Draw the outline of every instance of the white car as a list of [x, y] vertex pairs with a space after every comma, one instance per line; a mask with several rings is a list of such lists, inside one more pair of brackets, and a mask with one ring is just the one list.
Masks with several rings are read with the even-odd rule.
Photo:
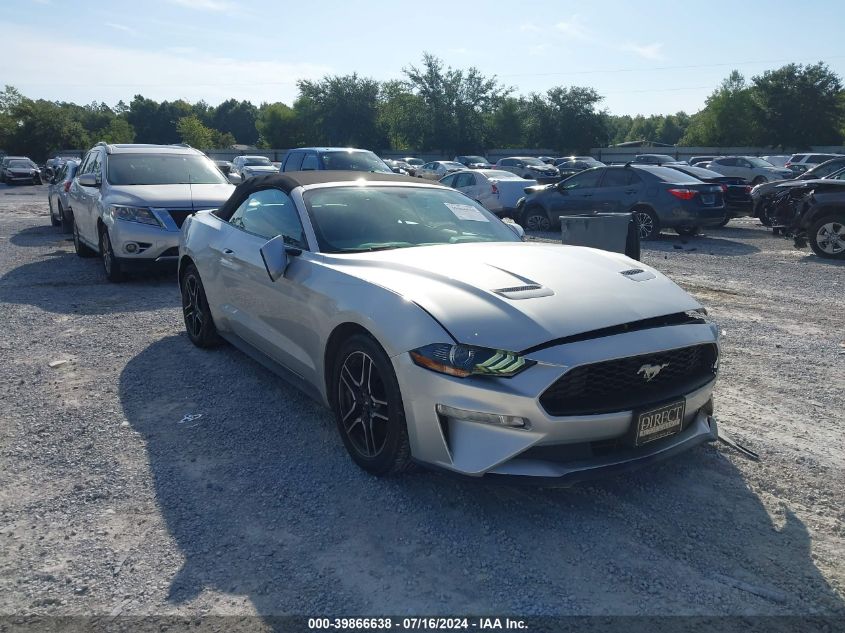
[[723, 175], [743, 178], [754, 185], [770, 181], [790, 178], [794, 175], [790, 169], [779, 168], [760, 158], [751, 156], [729, 156], [716, 158], [707, 164], [706, 168]]
[[232, 160], [232, 166], [228, 175], [230, 182], [238, 183], [251, 177], [271, 173], [278, 173], [279, 169], [270, 159], [264, 156], [253, 155], [237, 156]]
[[458, 190], [479, 203], [487, 209], [500, 217], [515, 210], [519, 199], [525, 196], [525, 188], [536, 185], [538, 181], [531, 179], [524, 179], [508, 171], [488, 169], [463, 170], [440, 179], [440, 183]]
[[433, 161], [423, 165], [415, 170], [415, 177], [431, 180], [438, 180], [451, 173], [465, 169], [465, 166], [455, 161]]

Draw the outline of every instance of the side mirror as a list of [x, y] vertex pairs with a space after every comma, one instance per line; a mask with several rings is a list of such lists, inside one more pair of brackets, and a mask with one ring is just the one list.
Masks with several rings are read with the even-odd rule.
[[242, 182], [242, 178], [239, 174], [231, 172], [230, 172], [227, 177], [230, 183], [236, 185], [241, 183]]
[[283, 236], [279, 235], [266, 242], [260, 249], [261, 256], [270, 279], [274, 282], [284, 276], [289, 263], [286, 247]]
[[101, 187], [94, 173], [86, 173], [78, 176], [78, 181], [81, 186], [88, 187]]

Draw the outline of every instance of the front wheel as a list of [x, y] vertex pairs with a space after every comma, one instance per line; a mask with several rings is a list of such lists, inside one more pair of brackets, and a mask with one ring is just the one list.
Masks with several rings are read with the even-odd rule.
[[638, 227], [640, 239], [643, 240], [655, 239], [660, 233], [660, 223], [655, 213], [649, 209], [642, 208], [633, 210], [633, 215]]
[[100, 254], [103, 264], [104, 271], [109, 282], [121, 282], [124, 278], [120, 263], [115, 256], [113, 250], [107, 228], [102, 226], [100, 237]]
[[754, 186], [767, 182], [767, 178], [763, 176], [756, 176], [758, 177], [754, 178], [751, 184]]
[[74, 248], [76, 253], [79, 257], [86, 258], [94, 257], [98, 254], [82, 242], [80, 237], [79, 228], [74, 220], [72, 229]]
[[208, 302], [198, 270], [194, 264], [188, 264], [182, 275], [180, 287], [182, 297], [183, 317], [187, 334], [194, 345], [201, 348], [208, 348], [216, 346], [221, 342], [212, 318]]
[[526, 230], [537, 231], [543, 231], [543, 232], [551, 230], [551, 221], [545, 210], [539, 207], [534, 206], [529, 208], [525, 211], [522, 224]]
[[724, 219], [716, 226], [720, 227], [724, 227], [729, 223], [732, 218], [728, 215], [726, 215]]
[[845, 259], [845, 215], [823, 217], [815, 221], [809, 228], [808, 235], [811, 248], [819, 257], [831, 259]]
[[332, 405], [338, 429], [347, 450], [354, 461], [363, 469], [375, 475], [388, 475], [408, 470], [412, 465], [409, 442], [403, 404], [400, 389], [390, 360], [379, 344], [366, 334], [356, 334], [343, 343], [335, 361], [332, 383]]
[[73, 218], [72, 213], [70, 209], [65, 209], [60, 201], [58, 201], [59, 218], [63, 233], [71, 233], [73, 229]]
[[50, 197], [48, 200], [51, 224], [53, 227], [57, 227], [61, 225], [61, 220], [57, 219], [53, 208], [52, 200]]

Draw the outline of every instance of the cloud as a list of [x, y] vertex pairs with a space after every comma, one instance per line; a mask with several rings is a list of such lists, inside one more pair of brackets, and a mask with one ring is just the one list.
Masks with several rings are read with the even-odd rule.
[[537, 25], [533, 23], [525, 23], [519, 26], [519, 30], [523, 32], [536, 33], [542, 32], [542, 28]]
[[558, 32], [568, 37], [575, 39], [587, 41], [595, 39], [591, 30], [584, 24], [582, 19], [576, 14], [568, 21], [561, 21], [555, 24], [555, 28]]
[[663, 44], [658, 42], [648, 44], [643, 44], [629, 43], [622, 46], [620, 50], [624, 52], [632, 52], [641, 57], [648, 60], [660, 60], [664, 59], [662, 52]]
[[168, 0], [173, 4], [179, 5], [191, 9], [203, 11], [226, 12], [233, 11], [236, 7], [235, 3], [228, 0]]
[[136, 33], [135, 29], [134, 29], [122, 24], [109, 22], [106, 22], [104, 25], [114, 29], [132, 34]]
[[122, 47], [57, 37], [53, 33], [0, 22], [0, 40], [11, 50], [50, 50], [54, 58], [72, 60], [99, 59], [96, 77], [83, 77], [68, 74], [64, 66], [45, 64], [36, 56], [21, 56], [4, 75], [3, 82], [16, 86], [27, 96], [87, 103], [95, 100], [113, 104], [122, 99], [127, 102], [137, 93], [156, 100], [172, 100], [182, 98], [194, 102], [201, 99], [211, 104], [217, 104], [229, 98], [246, 99], [258, 104], [264, 101], [280, 101], [291, 103], [297, 94], [296, 81], [300, 79], [318, 79], [335, 71], [332, 67], [304, 62], [283, 62], [272, 59], [231, 59], [210, 54], [208, 50], [149, 50], [128, 46]]

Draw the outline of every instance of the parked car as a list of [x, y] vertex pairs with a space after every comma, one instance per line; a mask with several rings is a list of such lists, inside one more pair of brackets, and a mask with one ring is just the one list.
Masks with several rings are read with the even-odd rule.
[[234, 164], [230, 161], [224, 160], [215, 160], [214, 163], [223, 174], [225, 176], [228, 178], [231, 172]]
[[726, 208], [725, 220], [718, 226], [725, 226], [731, 219], [752, 215], [751, 187], [745, 179], [736, 177], [726, 176], [701, 167], [685, 165], [668, 165], [668, 166], [703, 182], [720, 185], [723, 191]]
[[785, 168], [790, 159], [790, 155], [768, 155], [760, 157], [770, 163], [776, 167]]
[[2, 167], [0, 167], [0, 173], [2, 176], [2, 181], [8, 184], [12, 184], [27, 183], [33, 185], [42, 183], [41, 170], [32, 160], [26, 157], [8, 157], [3, 159]]
[[518, 200], [523, 197], [525, 188], [536, 185], [537, 180], [523, 179], [510, 172], [499, 170], [480, 169], [459, 171], [446, 176], [440, 180], [441, 184], [458, 190], [474, 200], [498, 216], [512, 215], [516, 208]]
[[466, 155], [455, 156], [454, 161], [459, 163], [470, 169], [491, 169], [494, 167], [484, 156]]
[[754, 185], [773, 180], [779, 180], [792, 177], [792, 172], [788, 169], [778, 168], [764, 160], [753, 156], [728, 156], [714, 159], [707, 164], [706, 168], [726, 176], [733, 176], [743, 178]]
[[423, 165], [415, 170], [416, 177], [429, 180], [438, 180], [451, 173], [466, 169], [465, 165], [452, 161], [433, 161]]
[[789, 169], [796, 174], [800, 174], [817, 165], [832, 159], [844, 156], [840, 154], [820, 153], [801, 153], [799, 154], [793, 154], [784, 167]]
[[845, 260], [845, 177], [841, 178], [830, 178], [818, 181], [801, 200], [789, 230], [796, 239], [796, 246], [806, 245], [803, 240], [808, 241], [813, 251], [820, 257], [828, 259]]
[[414, 157], [404, 157], [399, 159], [406, 163], [410, 166], [409, 175], [414, 176], [416, 175], [416, 169], [422, 166], [426, 162], [421, 159]]
[[670, 167], [628, 164], [614, 165], [586, 170], [552, 185], [529, 188], [526, 197], [518, 203], [518, 216], [526, 229], [543, 231], [559, 228], [559, 216], [591, 214], [595, 212], [633, 212], [639, 226], [641, 239], [655, 238], [663, 228], [671, 228], [681, 235], [694, 235], [702, 227], [718, 226], [724, 219], [727, 211], [721, 186], [708, 184]]
[[760, 218], [760, 212], [767, 196], [775, 191], [778, 185], [785, 182], [797, 182], [827, 178], [845, 168], [845, 156], [841, 156], [821, 163], [794, 177], [789, 179], [771, 181], [754, 186], [751, 192], [752, 202], [754, 210], [753, 215]]
[[555, 166], [559, 170], [560, 176], [564, 178], [575, 174], [590, 168], [606, 166], [605, 164], [599, 161], [593, 159], [585, 160], [581, 158], [577, 158], [575, 159], [557, 159], [555, 162]]
[[794, 206], [797, 200], [810, 192], [814, 187], [824, 185], [830, 182], [838, 182], [845, 181], [845, 166], [837, 171], [820, 178], [804, 178], [808, 171], [796, 178], [756, 186], [751, 190], [754, 216], [759, 218], [762, 224], [774, 228], [778, 233], [783, 229], [787, 229], [790, 223], [789, 219], [795, 214]]
[[71, 233], [73, 221], [68, 200], [68, 194], [79, 165], [79, 160], [68, 160], [59, 167], [48, 187], [48, 203], [51, 222], [52, 226], [61, 226], [64, 233]]
[[551, 156], [539, 156], [538, 158], [543, 162], [546, 164], [550, 165], [554, 165], [556, 158]]
[[441, 185], [395, 175], [328, 172], [263, 176], [245, 182], [219, 211], [199, 213], [188, 219], [181, 234], [179, 279], [187, 337], [198, 347], [212, 347], [222, 338], [291, 381], [333, 412], [338, 431], [351, 458], [364, 470], [377, 475], [403, 472], [415, 462], [469, 476], [507, 475], [566, 486], [589, 477], [646, 466], [718, 437], [711, 396], [718, 369], [718, 330], [699, 303], [655, 269], [621, 255], [587, 248], [522, 242], [518, 225], [507, 225], [470, 198]]
[[[230, 175], [239, 177], [241, 181], [259, 175], [271, 173], [278, 173], [278, 168], [274, 166], [272, 162], [268, 157], [257, 155], [244, 155], [235, 157], [232, 161], [232, 166], [230, 170]], [[237, 179], [233, 179], [237, 183]]]
[[382, 159], [389, 168], [395, 173], [406, 175], [410, 175], [411, 168], [408, 164], [403, 161], [399, 160], [386, 159]]
[[679, 160], [669, 155], [663, 154], [639, 154], [634, 157], [633, 162], [637, 164], [663, 165], [672, 164], [689, 164], [685, 161]]
[[687, 161], [690, 166], [700, 166], [706, 168], [706, 164], [715, 159], [719, 156], [694, 156]]
[[42, 174], [43, 181], [51, 182], [54, 178], [54, 177], [65, 163], [69, 160], [79, 160], [78, 157], [72, 156], [56, 156], [46, 161]]
[[284, 160], [281, 168], [281, 172], [321, 170], [335, 170], [386, 173], [393, 173], [391, 169], [377, 156], [369, 150], [350, 148], [312, 147], [308, 148], [301, 148], [289, 151]]
[[107, 144], [100, 142], [85, 155], [70, 188], [68, 201], [73, 221], [73, 236], [76, 253], [81, 257], [100, 256], [108, 281], [120, 281], [127, 272], [158, 267], [172, 267], [177, 261], [180, 229], [186, 218], [199, 210], [220, 207], [234, 189], [210, 159], [198, 150], [182, 145]]
[[0, 157], [0, 182], [5, 182], [5, 173], [6, 167], [9, 162], [13, 160], [31, 160], [27, 157], [23, 156], [7, 156]]
[[548, 165], [538, 158], [537, 157], [509, 157], [498, 160], [496, 164], [496, 169], [508, 171], [526, 179], [533, 179], [539, 182], [551, 182], [559, 180], [560, 176], [559, 170], [552, 165]]

